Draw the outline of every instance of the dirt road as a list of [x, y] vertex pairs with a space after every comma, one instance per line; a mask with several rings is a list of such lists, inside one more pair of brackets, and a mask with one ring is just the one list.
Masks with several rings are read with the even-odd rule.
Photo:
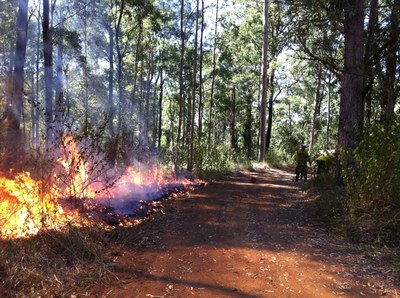
[[397, 297], [399, 293], [392, 272], [383, 266], [375, 264], [368, 258], [352, 249], [351, 245], [325, 231], [315, 220], [312, 207], [291, 174], [278, 170], [270, 169], [258, 172], [243, 172], [196, 190], [189, 196], [166, 201], [164, 212], [138, 229], [138, 236], [133, 245], [114, 248], [112, 252], [113, 264], [113, 275], [104, 282], [90, 289], [88, 295], [98, 297], [305, 297]]

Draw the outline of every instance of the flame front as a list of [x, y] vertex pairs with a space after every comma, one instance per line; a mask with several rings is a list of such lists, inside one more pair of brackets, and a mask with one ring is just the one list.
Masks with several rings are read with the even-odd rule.
[[[92, 182], [94, 170], [81, 154], [80, 148], [72, 137], [67, 137], [62, 141], [60, 158], [57, 159], [61, 166], [47, 182], [33, 180], [28, 172], [23, 172], [11, 179], [0, 175], [0, 238], [13, 238], [29, 236], [36, 234], [42, 229], [60, 229], [68, 222], [72, 221], [76, 222], [82, 219], [77, 211], [82, 209], [84, 201], [90, 198], [101, 203], [102, 195], [95, 192]], [[186, 185], [193, 182], [186, 179], [177, 179], [172, 172], [166, 174], [156, 165], [138, 164], [134, 167], [128, 167], [112, 187], [107, 189], [108, 198], [120, 200], [151, 199], [151, 194], [155, 193], [160, 189], [171, 184], [177, 184]], [[71, 202], [72, 209], [63, 202]], [[94, 165], [97, 161], [90, 160]]]
[[90, 188], [90, 178], [87, 172], [89, 166], [88, 162], [83, 159], [77, 144], [72, 136], [68, 136], [63, 140], [62, 147], [62, 156], [57, 160], [62, 166], [65, 172], [59, 176], [63, 180], [63, 184], [62, 191], [63, 195], [70, 198], [80, 199], [87, 198], [92, 198], [95, 196], [95, 192]]
[[57, 202], [56, 197], [49, 194], [43, 193], [42, 183], [33, 180], [28, 172], [23, 172], [11, 180], [4, 177], [0, 177], [0, 196], [2, 200], [0, 203], [0, 236], [5, 238], [25, 236], [35, 234], [43, 227], [53, 227], [62, 221], [63, 210]]

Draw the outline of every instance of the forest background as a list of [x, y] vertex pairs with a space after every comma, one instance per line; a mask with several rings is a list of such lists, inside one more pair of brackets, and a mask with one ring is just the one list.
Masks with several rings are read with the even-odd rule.
[[346, 220], [357, 226], [368, 226], [370, 239], [398, 245], [400, 227], [400, 173], [398, 100], [399, 96], [399, 37], [400, 0], [283, 1], [184, 1], [110, 1], [0, 1], [1, 37], [0, 53], [1, 157], [5, 171], [43, 167], [43, 159], [70, 134], [82, 142], [91, 141], [91, 147], [104, 153], [108, 166], [126, 166], [134, 162], [156, 160], [178, 171], [186, 170], [200, 174], [225, 170], [237, 163], [266, 160], [271, 163], [290, 164], [300, 144], [307, 143], [313, 161], [322, 151], [336, 150], [337, 165], [334, 172], [337, 184], [347, 187], [324, 201], [328, 217], [346, 214]]

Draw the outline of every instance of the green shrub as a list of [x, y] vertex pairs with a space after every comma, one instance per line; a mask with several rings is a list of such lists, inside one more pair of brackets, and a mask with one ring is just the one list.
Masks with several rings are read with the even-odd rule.
[[356, 166], [344, 171], [344, 179], [347, 186], [346, 197], [346, 202], [351, 220], [357, 223], [363, 233], [367, 235], [368, 241], [372, 239], [385, 244], [400, 245], [400, 138], [400, 125], [397, 123], [391, 126], [380, 126], [366, 129], [364, 133], [364, 138], [357, 149], [354, 155]]

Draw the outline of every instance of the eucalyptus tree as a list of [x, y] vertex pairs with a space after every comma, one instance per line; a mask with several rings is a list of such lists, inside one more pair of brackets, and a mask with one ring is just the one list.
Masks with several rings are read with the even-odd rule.
[[214, 42], [213, 49], [212, 68], [211, 77], [212, 75], [211, 84], [211, 89], [209, 105], [208, 127], [208, 142], [207, 140], [208, 147], [209, 152], [211, 148], [211, 143], [213, 131], [212, 127], [213, 123], [212, 117], [213, 119], [214, 99], [214, 91], [216, 75], [216, 71], [217, 51], [217, 35], [218, 31], [219, 15], [219, 0], [217, 0], [216, 3], [215, 19], [214, 28]]
[[49, 0], [43, 0], [43, 18], [42, 23], [43, 31], [43, 52], [45, 72], [45, 127], [46, 141], [48, 148], [52, 142], [52, 138], [53, 106], [53, 48], [52, 33], [53, 29], [50, 22], [50, 5]]
[[24, 75], [24, 69], [26, 57], [27, 34], [28, 12], [28, 0], [20, 0], [18, 9], [17, 22], [16, 26], [17, 30], [15, 53], [13, 61], [12, 84], [11, 99], [9, 100], [10, 104], [7, 108], [6, 112], [7, 126], [7, 134], [6, 138], [7, 149], [6, 162], [9, 166], [15, 158], [20, 158], [20, 156], [23, 152], [24, 141], [20, 132], [20, 127], [23, 105]]
[[260, 137], [259, 146], [258, 161], [260, 162], [264, 161], [266, 149], [266, 114], [268, 91], [268, 69], [269, 65], [268, 56], [268, 38], [269, 16], [269, 0], [264, 0], [264, 16], [263, 20], [264, 24], [263, 34], [262, 69], [262, 80], [261, 78], [262, 86], [261, 98], [260, 111]]

